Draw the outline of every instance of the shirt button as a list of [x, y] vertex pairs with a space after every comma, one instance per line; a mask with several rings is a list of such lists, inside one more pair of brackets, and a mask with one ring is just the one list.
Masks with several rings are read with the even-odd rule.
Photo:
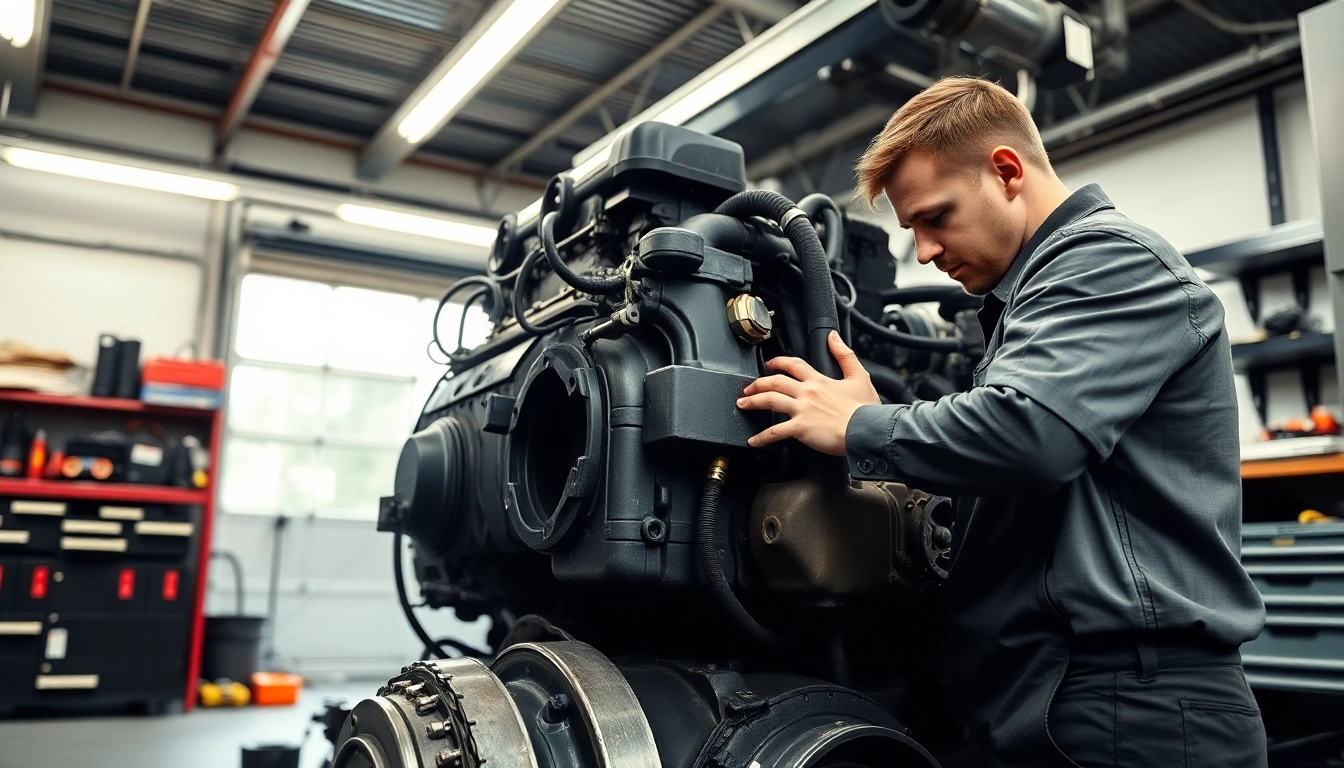
[[874, 462], [870, 459], [862, 459], [858, 464], [859, 471], [865, 474], [870, 474], [874, 467]]

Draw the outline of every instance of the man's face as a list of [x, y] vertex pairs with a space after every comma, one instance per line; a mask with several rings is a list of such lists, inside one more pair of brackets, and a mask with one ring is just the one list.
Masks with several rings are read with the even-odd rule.
[[984, 168], [950, 169], [925, 152], [915, 152], [901, 160], [885, 189], [902, 227], [913, 230], [918, 261], [922, 264], [932, 263], [962, 285], [969, 294], [983, 295], [993, 290], [1011, 265], [1022, 245], [1025, 226], [1025, 208], [1017, 195], [1008, 193], [987, 159]]

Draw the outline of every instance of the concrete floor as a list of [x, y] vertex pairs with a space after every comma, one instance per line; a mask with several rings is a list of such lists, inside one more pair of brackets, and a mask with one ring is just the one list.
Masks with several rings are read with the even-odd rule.
[[[257, 743], [297, 743], [303, 736], [313, 715], [323, 709], [324, 699], [345, 699], [347, 707], [374, 694], [381, 683], [373, 680], [341, 683], [317, 685], [303, 689], [299, 702], [294, 706], [199, 709], [187, 715], [17, 719], [0, 722], [0, 768], [234, 768], [241, 766], [240, 747]], [[313, 724], [301, 751], [300, 768], [319, 768], [332, 752], [318, 724]]]

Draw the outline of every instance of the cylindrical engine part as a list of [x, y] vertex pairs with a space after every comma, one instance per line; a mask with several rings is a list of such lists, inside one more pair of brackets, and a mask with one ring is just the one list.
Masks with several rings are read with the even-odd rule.
[[806, 678], [783, 674], [743, 675], [717, 666], [658, 661], [618, 667], [596, 649], [577, 641], [516, 644], [503, 651], [490, 667], [465, 658], [411, 664], [370, 699], [357, 703], [341, 729], [332, 768], [679, 768], [772, 766], [782, 768], [938, 768], [935, 760], [874, 702], [852, 690]]

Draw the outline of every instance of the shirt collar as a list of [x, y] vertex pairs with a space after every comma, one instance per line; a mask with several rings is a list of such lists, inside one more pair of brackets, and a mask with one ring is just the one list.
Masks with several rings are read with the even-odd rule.
[[1006, 304], [1019, 275], [1032, 254], [1056, 231], [1096, 211], [1115, 207], [1097, 184], [1089, 184], [1074, 192], [1047, 217], [1015, 258], [1010, 268], [990, 294]]

